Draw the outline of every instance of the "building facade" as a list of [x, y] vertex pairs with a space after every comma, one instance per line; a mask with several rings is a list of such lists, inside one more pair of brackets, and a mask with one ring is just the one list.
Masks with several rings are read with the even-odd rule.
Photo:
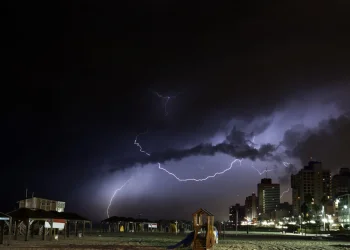
[[279, 204], [279, 205], [272, 213], [272, 219], [276, 220], [280, 220], [286, 217], [291, 217], [293, 214], [293, 206], [287, 202], [286, 202]]
[[[236, 223], [240, 224], [240, 221], [245, 220], [246, 215], [245, 214], [245, 206], [241, 206], [238, 202], [236, 205], [230, 207], [229, 210], [229, 221], [234, 223], [232, 224], [235, 225], [236, 225]], [[238, 221], [236, 221], [236, 216], [238, 217]]]
[[280, 203], [280, 185], [278, 184], [274, 184], [272, 183], [272, 179], [268, 178], [264, 178], [260, 181], [262, 182], [257, 185], [258, 193], [258, 202], [259, 212], [264, 215], [269, 217], [271, 213], [272, 212], [277, 208]]
[[65, 206], [65, 202], [59, 201], [50, 200], [41, 198], [33, 197], [31, 198], [25, 199], [18, 202], [19, 204], [19, 208], [20, 208], [41, 209], [47, 211], [51, 211], [64, 212]]
[[247, 218], [248, 216], [251, 220], [256, 219], [257, 219], [258, 215], [258, 198], [254, 192], [251, 196], [246, 197], [245, 204], [245, 214]]
[[312, 203], [319, 205], [322, 205], [321, 202], [324, 197], [330, 198], [331, 194], [331, 175], [329, 170], [324, 170], [321, 162], [315, 161], [309, 161], [308, 165], [303, 168], [296, 174], [291, 176], [292, 199], [293, 209], [293, 213], [296, 217], [300, 214], [300, 210], [301, 206], [305, 201], [305, 197], [309, 195], [312, 197]]
[[346, 194], [338, 197], [339, 202], [338, 203], [338, 220], [341, 225], [342, 223], [342, 226], [349, 225], [350, 227], [350, 194]]
[[331, 190], [332, 192], [332, 198], [335, 199], [339, 196], [342, 195], [346, 194], [350, 194], [350, 169], [348, 168], [341, 168], [338, 174], [334, 175], [331, 182], [332, 186]]

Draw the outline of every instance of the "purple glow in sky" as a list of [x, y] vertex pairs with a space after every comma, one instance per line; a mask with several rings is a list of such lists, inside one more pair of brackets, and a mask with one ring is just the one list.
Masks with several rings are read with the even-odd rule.
[[[220, 152], [212, 156], [194, 156], [186, 157], [180, 160], [170, 160], [160, 165], [156, 164], [136, 165], [121, 172], [117, 171], [107, 178], [102, 178], [103, 185], [97, 186], [98, 192], [98, 197], [103, 197], [100, 201], [100, 209], [106, 209], [107, 202], [101, 202], [109, 199], [116, 189], [120, 187], [131, 176], [130, 182], [115, 195], [110, 207], [110, 215], [134, 216], [139, 213], [152, 218], [164, 218], [168, 216], [163, 211], [162, 204], [167, 204], [170, 210], [177, 214], [176, 218], [186, 217], [188, 212], [196, 209], [201, 204], [215, 213], [218, 218], [223, 219], [227, 217], [227, 208], [236, 202], [244, 203], [245, 197], [256, 191], [257, 185], [266, 174], [266, 168], [268, 169], [267, 176], [275, 182], [280, 182], [281, 186], [282, 201], [291, 201], [290, 184], [288, 180], [282, 182], [280, 177], [285, 175], [290, 163], [299, 169], [303, 165], [300, 158], [291, 156], [285, 153], [288, 148], [283, 143], [285, 132], [300, 124], [306, 129], [315, 130], [321, 121], [339, 117], [343, 112], [333, 102], [319, 103], [315, 100], [310, 101], [306, 99], [302, 102], [291, 101], [265, 116], [259, 116], [249, 121], [238, 118], [231, 119], [224, 130], [218, 131], [208, 140], [214, 144], [218, 144], [223, 142], [233, 126], [247, 134], [254, 133], [253, 138], [254, 142], [253, 147], [259, 149], [260, 144], [271, 143], [275, 145], [281, 144], [271, 157], [264, 160], [256, 160], [242, 159], [241, 164], [231, 164], [236, 159]], [[142, 134], [135, 144], [135, 150], [143, 154], [148, 150], [142, 147]], [[202, 180], [198, 182], [194, 179]]]

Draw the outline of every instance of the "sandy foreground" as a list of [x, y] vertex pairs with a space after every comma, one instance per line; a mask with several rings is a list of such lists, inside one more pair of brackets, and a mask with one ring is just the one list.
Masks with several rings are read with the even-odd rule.
[[[58, 249], [99, 249], [138, 250], [155, 250], [164, 249], [168, 246], [180, 241], [185, 236], [149, 235], [144, 235], [122, 236], [86, 236], [82, 238], [71, 237], [66, 239], [61, 239], [50, 241], [43, 241], [38, 238], [31, 239], [26, 242], [21, 238], [16, 241], [12, 241], [10, 245], [5, 244], [0, 246], [0, 249], [6, 249], [13, 250], [18, 249], [22, 250], [29, 249], [49, 249], [53, 250]], [[214, 248], [217, 250], [229, 250], [233, 249], [248, 250], [290, 250], [305, 249], [326, 250], [335, 249], [339, 250], [346, 249], [350, 249], [350, 242], [342, 242], [323, 240], [318, 239], [310, 240], [283, 238], [267, 237], [263, 239], [259, 238], [254, 238], [254, 236], [248, 239], [234, 239], [221, 240]]]

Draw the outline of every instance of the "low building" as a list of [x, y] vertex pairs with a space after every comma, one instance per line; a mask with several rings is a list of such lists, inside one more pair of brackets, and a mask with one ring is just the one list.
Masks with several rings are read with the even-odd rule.
[[293, 206], [287, 202], [286, 202], [279, 204], [277, 208], [271, 214], [271, 218], [275, 220], [280, 220], [286, 217], [291, 217], [293, 214]]
[[41, 209], [47, 211], [51, 211], [64, 212], [65, 206], [65, 202], [52, 200], [35, 197], [30, 198], [26, 199], [25, 199], [18, 202], [19, 204], [19, 208], [27, 208], [35, 210], [36, 209]]
[[338, 197], [339, 202], [338, 203], [338, 219], [339, 223], [343, 225], [343, 226], [348, 225], [350, 225], [350, 194], [346, 194]]

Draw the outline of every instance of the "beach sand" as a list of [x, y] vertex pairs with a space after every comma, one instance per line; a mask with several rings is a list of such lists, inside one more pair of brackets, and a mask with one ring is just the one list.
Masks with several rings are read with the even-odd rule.
[[[82, 238], [72, 237], [65, 239], [61, 239], [50, 241], [43, 241], [36, 237], [26, 242], [21, 238], [16, 241], [11, 241], [10, 245], [5, 244], [0, 246], [0, 249], [6, 249], [13, 250], [18, 249], [22, 250], [29, 249], [49, 249], [53, 250], [58, 249], [95, 249], [142, 250], [153, 250], [164, 249], [168, 246], [180, 241], [184, 236], [152, 235], [124, 235], [122, 236], [86, 236]], [[215, 245], [214, 249], [219, 250], [232, 250], [236, 249], [241, 250], [296, 250], [303, 249], [326, 250], [336, 249], [340, 250], [345, 249], [350, 249], [350, 243], [342, 241], [342, 242], [323, 240], [316, 239], [316, 240], [282, 238], [266, 237], [265, 239], [250, 237], [252, 238], [234, 239], [229, 239], [220, 241], [219, 244]]]

